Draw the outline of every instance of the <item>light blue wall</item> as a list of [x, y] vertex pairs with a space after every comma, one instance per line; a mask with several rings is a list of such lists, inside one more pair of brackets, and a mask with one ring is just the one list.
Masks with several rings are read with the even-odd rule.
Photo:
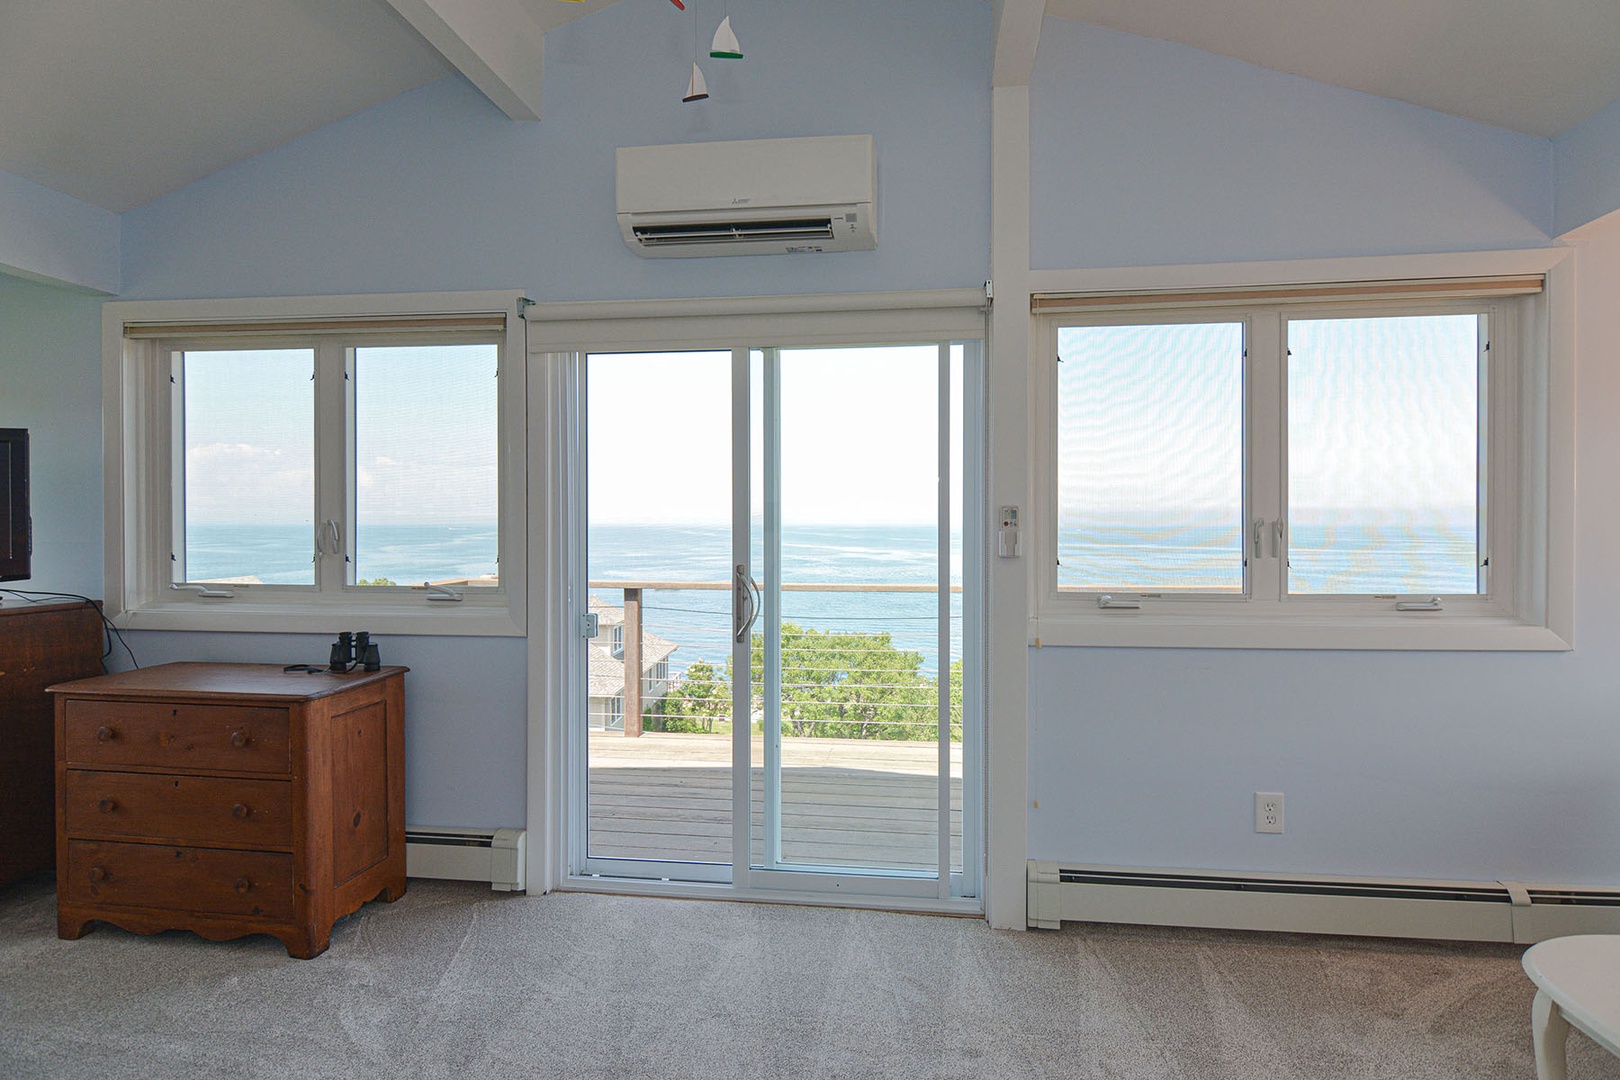
[[[541, 300], [971, 286], [984, 278], [988, 247], [988, 5], [975, 2], [869, 4], [808, 1], [754, 12], [736, 21], [750, 64], [708, 67], [711, 102], [681, 106], [690, 46], [660, 6], [621, 4], [550, 35], [545, 121], [512, 125], [457, 78], [438, 82], [201, 182], [124, 217], [126, 295], [156, 297], [527, 287]], [[1620, 830], [1620, 730], [1613, 701], [1620, 698], [1620, 566], [1608, 554], [1620, 529], [1620, 356], [1602, 342], [1620, 341], [1620, 238], [1594, 244], [1582, 299], [1578, 651], [1558, 656], [1045, 649], [1031, 652], [1030, 855], [1125, 864], [1620, 882], [1611, 838]], [[1553, 230], [1551, 144], [1143, 39], [1048, 20], [1033, 90], [1037, 267], [1136, 265], [1542, 245]], [[880, 250], [807, 259], [638, 260], [623, 247], [612, 218], [612, 148], [619, 144], [868, 131], [878, 139], [882, 216]], [[447, 824], [521, 824], [523, 813], [523, 641], [384, 638], [386, 660], [412, 665], [408, 799], [413, 820]], [[60, 429], [53, 530], [90, 542], [50, 572], [50, 586], [99, 589], [99, 323], [85, 299], [0, 278], [0, 421]], [[316, 636], [144, 634], [131, 637], [144, 664], [174, 659], [320, 660], [326, 640]], [[1285, 791], [1289, 832], [1280, 837], [1252, 834], [1252, 791]], [[712, 0], [688, 3], [712, 23]]]
[[1180, 264], [1540, 246], [1548, 240], [1552, 222], [1550, 142], [1269, 70], [1194, 49], [1051, 17], [1045, 21], [1031, 90], [1032, 264], [1036, 269]]
[[120, 222], [117, 214], [0, 170], [0, 271], [114, 295], [120, 289]]
[[1557, 181], [1556, 196], [1555, 230], [1560, 236], [1620, 208], [1620, 99], [1553, 141]]
[[[524, 721], [526, 643], [519, 638], [456, 638], [379, 635], [382, 662], [409, 666], [405, 733], [407, 750], [406, 803], [409, 824], [521, 827], [524, 823], [526, 768]], [[125, 634], [142, 667], [178, 661], [326, 664], [332, 636], [304, 635], [144, 632]]]
[[[1620, 563], [1612, 556], [1620, 517], [1620, 305], [1620, 226], [1620, 220], [1577, 248], [1578, 318], [1576, 649], [1558, 654], [1380, 653], [1046, 648], [1031, 651], [1030, 850], [1033, 858], [1109, 864], [1547, 882], [1620, 884], [1620, 765]], [[1253, 792], [1286, 793], [1286, 834], [1253, 833]]]
[[[460, 78], [449, 78], [344, 120], [124, 216], [126, 296], [216, 296], [517, 287], [542, 300], [829, 292], [968, 286], [983, 283], [988, 267], [988, 94], [990, 50], [988, 5], [972, 0], [923, 0], [875, 5], [843, 0], [809, 0], [796, 4], [758, 5], [734, 21], [747, 58], [729, 65], [703, 56], [712, 98], [702, 103], [681, 103], [694, 50], [687, 21], [670, 5], [620, 4], [551, 33], [547, 39], [543, 121], [513, 124]], [[878, 157], [879, 250], [821, 256], [648, 260], [633, 255], [619, 237], [614, 204], [614, 151], [616, 146], [837, 133], [873, 133]], [[687, 8], [710, 28], [720, 19], [718, 0], [694, 0]]]
[[[1583, 251], [1578, 463], [1577, 650], [1560, 654], [1437, 654], [1045, 648], [1030, 651], [1030, 857], [1107, 864], [1474, 879], [1620, 883], [1613, 838], [1620, 830], [1620, 681], [1613, 658], [1620, 645], [1620, 566], [1610, 555], [1620, 493], [1617, 353], [1620, 307], [1613, 300], [1620, 239], [1612, 236]], [[1041, 268], [1239, 261], [1547, 245], [1551, 231], [1551, 144], [1155, 41], [1047, 19], [1032, 94], [1035, 265]], [[1278, 836], [1253, 833], [1253, 792], [1284, 791], [1287, 833]]]
[[[747, 58], [733, 66], [705, 58], [711, 99], [693, 106], [680, 102], [693, 54], [688, 23], [670, 5], [621, 4], [552, 32], [547, 41], [544, 120], [537, 124], [513, 124], [459, 77], [448, 78], [327, 127], [123, 216], [125, 298], [190, 297], [523, 288], [539, 300], [870, 291], [978, 285], [988, 275], [989, 6], [977, 0], [914, 0], [873, 6], [848, 0], [811, 0], [739, 13], [734, 22]], [[807, 257], [643, 260], [621, 240], [614, 212], [614, 150], [618, 145], [860, 132], [873, 133], [879, 159], [879, 250]], [[407, 800], [412, 822], [456, 825], [522, 825], [524, 818], [525, 652], [522, 640], [383, 638], [386, 660], [410, 665]], [[175, 659], [320, 661], [326, 648], [319, 639], [148, 633], [131, 636], [143, 664]], [[710, 31], [720, 18], [719, 2], [692, 0], [687, 6]]]
[[101, 390], [100, 299], [89, 294], [0, 274], [0, 427], [22, 427], [30, 430], [31, 509], [35, 528], [31, 580], [13, 583], [19, 589], [68, 592], [100, 599], [102, 595]]

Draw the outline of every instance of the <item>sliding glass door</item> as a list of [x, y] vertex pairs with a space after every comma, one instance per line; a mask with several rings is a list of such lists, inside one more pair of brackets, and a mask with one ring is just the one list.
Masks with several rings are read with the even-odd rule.
[[730, 884], [743, 888], [944, 898], [972, 894], [976, 827], [977, 679], [976, 531], [963, 529], [964, 482], [977, 440], [964, 421], [977, 413], [978, 343], [935, 342], [870, 346], [585, 354], [583, 358], [583, 566], [579, 704], [575, 812], [578, 873]]

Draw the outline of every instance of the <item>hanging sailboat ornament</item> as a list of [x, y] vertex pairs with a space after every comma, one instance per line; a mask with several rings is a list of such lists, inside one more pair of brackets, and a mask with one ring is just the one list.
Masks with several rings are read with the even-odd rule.
[[710, 56], [714, 58], [722, 58], [739, 59], [743, 57], [740, 45], [730, 25], [729, 15], [725, 15], [717, 30], [712, 41]]
[[682, 102], [692, 102], [707, 99], [709, 95], [704, 78], [697, 64], [694, 61], [686, 95], [682, 98]]

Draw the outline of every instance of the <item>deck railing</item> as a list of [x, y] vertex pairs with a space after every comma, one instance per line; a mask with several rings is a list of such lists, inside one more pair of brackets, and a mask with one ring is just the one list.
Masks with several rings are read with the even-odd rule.
[[[947, 674], [943, 689], [951, 703], [951, 740], [960, 740], [960, 664], [938, 656], [938, 608], [930, 615], [833, 615], [805, 621], [857, 624], [861, 629], [824, 630], [783, 616], [778, 694], [784, 736], [933, 741], [939, 737], [940, 672]], [[728, 644], [731, 619], [729, 604], [707, 609], [648, 605], [648, 593], [729, 592], [732, 582], [599, 579], [587, 582], [592, 593], [617, 592], [622, 598], [622, 622], [610, 619], [597, 643], [624, 666], [617, 703], [607, 696], [603, 673], [594, 678], [592, 726], [618, 728], [632, 738], [647, 730], [705, 732], [723, 730], [733, 721], [729, 657], [718, 662], [702, 659], [668, 667], [667, 679], [658, 677], [661, 664], [678, 655], [681, 645]], [[782, 593], [939, 595], [939, 585], [926, 583], [788, 582], [780, 585]], [[753, 630], [750, 723], [759, 723], [764, 715], [763, 681], [764, 633]], [[929, 643], [932, 648], [912, 649], [894, 645], [896, 627]], [[658, 620], [658, 634], [648, 632], [649, 610], [680, 618]], [[601, 641], [618, 626], [621, 633], [610, 638], [616, 649]], [[692, 616], [709, 616], [710, 623], [692, 622]], [[960, 630], [960, 614], [951, 614], [955, 630]], [[962, 587], [953, 584], [948, 592], [960, 595]]]

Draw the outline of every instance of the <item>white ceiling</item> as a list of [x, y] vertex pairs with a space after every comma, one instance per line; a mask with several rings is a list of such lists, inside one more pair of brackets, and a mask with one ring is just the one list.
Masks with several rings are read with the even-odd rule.
[[[149, 0], [109, 3], [104, 0], [50, 0], [22, 3], [0, 1], [0, 169], [115, 212], [125, 211], [336, 120], [433, 81], [453, 68], [383, 0]], [[544, 29], [570, 21], [613, 2], [562, 3], [555, 0], [520, 0], [522, 7]]]
[[1048, 0], [1047, 13], [1175, 42], [1286, 72], [1546, 138], [1565, 132], [1620, 96], [1620, 0]]
[[[227, 4], [214, 0], [148, 0], [124, 4], [97, 0], [0, 4], [0, 169], [118, 213], [445, 74], [452, 66], [384, 0], [264, 0]], [[1559, 134], [1620, 96], [1620, 0], [1137, 0], [1048, 0], [1047, 13], [1172, 41], [1308, 77], [1544, 137]], [[615, 1], [510, 0], [490, 7], [548, 30]]]

